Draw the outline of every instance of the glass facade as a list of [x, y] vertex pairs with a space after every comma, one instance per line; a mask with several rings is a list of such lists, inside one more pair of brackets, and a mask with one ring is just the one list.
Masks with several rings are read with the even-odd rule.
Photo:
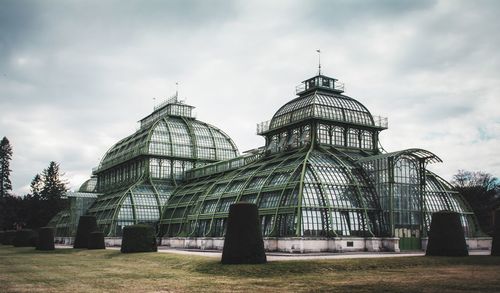
[[379, 208], [374, 191], [356, 167], [343, 157], [327, 152], [305, 148], [299, 151], [272, 155], [231, 172], [203, 180], [195, 180], [177, 190], [165, 208], [161, 223], [161, 233], [170, 236], [224, 236], [226, 221], [230, 204], [240, 201], [252, 202], [258, 205], [264, 236], [373, 236], [383, 230], [381, 219], [378, 218]]
[[[448, 210], [459, 212], [466, 235], [472, 237], [480, 234], [474, 215], [462, 199], [446, 181], [427, 170], [427, 164], [442, 161], [431, 152], [419, 149], [411, 149], [388, 153], [379, 146], [379, 133], [387, 128], [387, 119], [374, 116], [359, 102], [343, 94], [343, 86], [334, 79], [320, 75], [303, 82], [298, 88], [298, 96], [279, 109], [270, 121], [259, 124], [256, 131], [266, 139], [265, 146], [240, 156], [233, 141], [220, 129], [195, 119], [190, 106], [173, 98], [156, 107], [154, 112], [140, 121], [140, 128], [133, 134], [114, 145], [105, 155], [91, 180], [82, 185], [81, 191], [96, 195], [87, 213], [96, 216], [99, 227], [107, 236], [121, 236], [123, 226], [139, 223], [147, 223], [157, 228], [158, 236], [175, 237], [220, 237], [225, 235], [229, 208], [231, 204], [242, 201], [255, 203], [258, 207], [263, 235], [269, 237], [397, 237], [411, 241], [425, 237], [428, 231], [432, 212]], [[62, 232], [69, 233], [73, 214], [86, 209], [83, 205], [76, 209], [62, 212], [53, 221], [57, 222]]]
[[88, 214], [96, 216], [99, 228], [108, 236], [121, 236], [122, 230], [124, 226], [140, 223], [145, 223], [156, 227], [161, 215], [161, 209], [166, 203], [175, 188], [184, 182], [185, 173], [191, 169], [224, 160], [232, 159], [238, 156], [238, 151], [234, 143], [223, 131], [209, 124], [196, 120], [192, 114], [193, 107], [185, 104], [173, 98], [155, 108], [154, 112], [140, 121], [141, 128], [130, 136], [120, 141], [106, 153], [98, 168], [94, 172], [97, 178], [97, 192], [102, 193], [89, 210]]
[[258, 133], [266, 138], [266, 145], [256, 153], [234, 160], [194, 169], [188, 172], [188, 181], [182, 186], [175, 190], [164, 209], [160, 223], [160, 234], [166, 236], [190, 236], [217, 237], [224, 236], [229, 205], [239, 201], [253, 202], [258, 206], [262, 231], [265, 237], [343, 237], [347, 236], [366, 237], [370, 236], [412, 238], [425, 237], [429, 227], [430, 216], [434, 212], [445, 209], [461, 213], [467, 237], [478, 233], [474, 217], [459, 195], [451, 191], [450, 185], [426, 169], [427, 163], [440, 162], [439, 158], [428, 151], [416, 149], [387, 153], [379, 148], [378, 134], [387, 127], [387, 119], [379, 117], [375, 118], [360, 102], [342, 94], [343, 90], [335, 85], [336, 80], [322, 76], [318, 76], [304, 82], [297, 97], [280, 108], [270, 121], [258, 125]]

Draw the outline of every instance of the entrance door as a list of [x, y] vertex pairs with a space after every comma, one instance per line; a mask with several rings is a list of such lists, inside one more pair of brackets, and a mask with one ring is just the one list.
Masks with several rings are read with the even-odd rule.
[[399, 247], [401, 251], [406, 250], [421, 250], [421, 239], [416, 237], [404, 237], [399, 239]]
[[421, 244], [420, 231], [419, 229], [415, 227], [414, 229], [408, 228], [396, 228], [395, 231], [395, 236], [400, 238], [399, 241], [399, 247], [401, 251], [406, 250], [421, 250]]

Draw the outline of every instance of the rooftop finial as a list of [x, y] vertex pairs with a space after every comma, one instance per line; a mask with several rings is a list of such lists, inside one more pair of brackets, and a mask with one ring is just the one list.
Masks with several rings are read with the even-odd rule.
[[318, 64], [319, 75], [321, 75], [321, 53], [320, 49], [317, 49], [316, 51], [318, 54], [318, 58], [319, 60], [318, 62], [319, 66]]
[[176, 82], [176, 93], [175, 96], [177, 100], [178, 97], [178, 82]]

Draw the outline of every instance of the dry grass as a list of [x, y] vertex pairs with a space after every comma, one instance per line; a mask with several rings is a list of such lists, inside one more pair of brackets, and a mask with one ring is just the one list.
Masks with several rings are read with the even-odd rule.
[[220, 265], [217, 259], [164, 253], [149, 253], [123, 254], [115, 250], [85, 250], [61, 249], [51, 252], [39, 252], [31, 248], [17, 248], [0, 245], [0, 292], [181, 292], [185, 291], [196, 292], [259, 291], [263, 292], [290, 291], [393, 292], [500, 292], [500, 257], [476, 256], [455, 258], [435, 257], [418, 257], [398, 258], [289, 261], [274, 262], [263, 265]]

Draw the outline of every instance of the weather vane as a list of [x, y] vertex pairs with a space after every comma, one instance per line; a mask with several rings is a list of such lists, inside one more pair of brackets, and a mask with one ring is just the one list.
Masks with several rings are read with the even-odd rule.
[[317, 49], [316, 51], [318, 54], [318, 67], [319, 75], [321, 75], [321, 53], [320, 49]]

